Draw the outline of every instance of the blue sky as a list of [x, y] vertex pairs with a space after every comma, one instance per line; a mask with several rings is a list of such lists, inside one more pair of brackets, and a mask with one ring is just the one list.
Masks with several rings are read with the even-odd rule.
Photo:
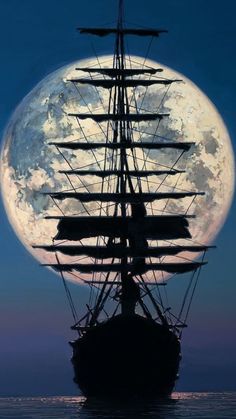
[[[4, 210], [1, 205], [0, 216], [1, 267], [0, 272], [0, 327], [1, 335], [0, 358], [0, 395], [23, 394], [27, 395], [66, 394], [78, 394], [72, 382], [72, 369], [70, 365], [70, 349], [67, 343], [73, 336], [69, 329], [71, 318], [61, 284], [55, 275], [40, 267], [20, 244], [7, 220]], [[1, 56], [0, 79], [0, 130], [2, 135], [6, 124], [17, 104], [37, 83], [50, 72], [67, 63], [93, 54], [92, 42], [98, 54], [110, 53], [113, 43], [113, 37], [102, 40], [79, 36], [74, 29], [79, 26], [99, 26], [116, 20], [117, 0], [91, 0], [86, 2], [77, 0], [43, 0], [39, 1], [21, 0], [0, 1], [0, 46]], [[148, 56], [186, 75], [203, 90], [219, 110], [228, 128], [235, 149], [236, 127], [235, 111], [236, 105], [236, 79], [235, 75], [236, 59], [235, 51], [236, 33], [235, 17], [236, 5], [235, 0], [145, 0], [126, 0], [126, 18], [127, 22], [153, 27], [169, 28], [169, 34], [156, 41]], [[236, 372], [236, 308], [235, 253], [234, 242], [236, 229], [235, 224], [235, 200], [230, 214], [216, 241], [217, 249], [209, 255], [209, 264], [203, 272], [191, 314], [190, 328], [184, 333], [183, 348], [184, 358], [180, 380], [177, 389], [182, 390], [236, 390], [235, 376]], [[135, 55], [145, 53], [146, 41], [132, 39], [129, 45]], [[71, 286], [79, 307], [85, 300], [88, 292], [83, 288]]]

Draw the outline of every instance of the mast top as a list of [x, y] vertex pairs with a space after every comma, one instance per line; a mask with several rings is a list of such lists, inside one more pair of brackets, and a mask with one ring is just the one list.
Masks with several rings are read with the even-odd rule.
[[119, 29], [122, 29], [123, 25], [124, 9], [124, 2], [123, 0], [119, 0], [118, 18], [118, 25], [117, 25]]

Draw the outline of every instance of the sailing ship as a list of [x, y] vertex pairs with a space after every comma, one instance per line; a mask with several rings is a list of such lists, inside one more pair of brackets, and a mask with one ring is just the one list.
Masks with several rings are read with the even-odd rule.
[[[111, 34], [115, 35], [115, 49], [112, 67], [82, 67], [75, 69], [86, 76], [71, 79], [70, 83], [108, 89], [110, 102], [106, 113], [68, 113], [69, 117], [82, 121], [90, 118], [99, 127], [103, 124], [104, 139], [94, 141], [83, 132], [83, 138], [77, 141], [51, 142], [63, 155], [64, 149], [79, 153], [84, 150], [91, 152], [96, 160], [96, 150], [104, 150], [104, 163], [89, 167], [70, 168], [61, 171], [70, 181], [73, 189], [69, 191], [45, 191], [59, 207], [61, 201], [73, 199], [80, 202], [86, 214], [51, 216], [46, 218], [57, 220], [57, 233], [51, 245], [39, 245], [33, 246], [55, 253], [55, 263], [45, 264], [61, 274], [75, 322], [71, 328], [79, 335], [71, 344], [73, 349], [72, 361], [75, 375], [74, 379], [85, 396], [91, 397], [126, 396], [170, 396], [178, 376], [181, 353], [180, 342], [201, 267], [206, 263], [203, 258], [201, 262], [179, 257], [178, 262], [171, 260], [166, 262], [166, 258], [180, 255], [184, 252], [203, 255], [210, 246], [192, 243], [189, 222], [193, 215], [186, 213], [165, 213], [165, 205], [157, 215], [152, 206], [154, 202], [178, 200], [205, 194], [201, 192], [172, 190], [168, 191], [152, 191], [147, 185], [151, 178], [164, 180], [182, 173], [175, 166], [165, 167], [157, 164], [155, 169], [145, 165], [150, 152], [174, 148], [180, 155], [177, 160], [193, 146], [193, 142], [167, 140], [153, 133], [149, 141], [136, 140], [133, 127], [143, 122], [162, 121], [168, 114], [131, 109], [128, 90], [142, 86], [146, 89], [153, 85], [168, 86], [179, 81], [158, 76], [163, 70], [145, 65], [134, 68], [126, 64], [125, 39], [129, 35], [141, 37], [158, 37], [165, 31], [160, 29], [128, 28], [124, 25], [123, 0], [119, 0], [119, 13], [117, 26], [113, 28], [79, 28], [80, 33], [103, 37]], [[179, 315], [174, 315], [169, 307], [164, 305], [159, 288], [166, 286], [166, 280], [156, 279], [156, 273], [183, 274], [188, 272], [192, 274]], [[84, 273], [84, 281], [96, 297], [87, 304], [86, 313], [79, 319], [66, 281], [65, 273]], [[95, 182], [98, 190], [81, 192], [73, 187], [72, 175], [84, 180], [88, 176], [99, 180]], [[60, 254], [80, 259], [77, 263], [61, 263]], [[143, 159], [137, 157], [137, 152], [142, 152]], [[181, 317], [186, 306], [185, 319]]]

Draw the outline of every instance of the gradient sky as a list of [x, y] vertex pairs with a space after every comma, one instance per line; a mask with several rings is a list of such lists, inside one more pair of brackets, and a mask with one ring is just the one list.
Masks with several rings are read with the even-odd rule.
[[[0, 270], [0, 331], [1, 335], [0, 354], [0, 395], [30, 395], [77, 394], [77, 390], [72, 381], [73, 372], [70, 363], [70, 348], [67, 343], [73, 336], [69, 329], [71, 318], [61, 283], [54, 274], [41, 267], [27, 252], [14, 235], [1, 203], [0, 216], [1, 265]], [[117, 0], [92, 0], [88, 1], [72, 0], [1, 0], [0, 5], [0, 47], [1, 55], [0, 78], [0, 126], [1, 136], [12, 112], [21, 99], [45, 76], [61, 66], [77, 59], [93, 55], [92, 42], [98, 54], [110, 53], [113, 41], [112, 36], [104, 40], [79, 36], [75, 30], [79, 25], [97, 26], [115, 21]], [[150, 52], [149, 58], [156, 60], [182, 73], [198, 85], [217, 107], [225, 122], [235, 147], [236, 129], [235, 111], [236, 107], [236, 57], [235, 53], [236, 35], [235, 17], [236, 13], [236, 2], [232, 0], [145, 0], [126, 0], [126, 18], [127, 22], [153, 27], [169, 28], [169, 33], [156, 42]], [[208, 254], [209, 265], [203, 270], [190, 317], [190, 327], [184, 332], [181, 377], [177, 386], [178, 390], [210, 391], [221, 390], [236, 390], [236, 319], [235, 218], [235, 200], [228, 218], [216, 241], [217, 249]], [[71, 286], [78, 307], [82, 310], [88, 293], [82, 286]], [[129, 43], [133, 54], [143, 55], [148, 41], [132, 38]]]

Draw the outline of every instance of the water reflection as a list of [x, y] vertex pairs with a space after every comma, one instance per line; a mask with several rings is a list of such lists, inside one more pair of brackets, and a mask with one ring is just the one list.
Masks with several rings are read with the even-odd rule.
[[108, 419], [115, 418], [113, 419], [124, 418], [134, 419], [141, 418], [151, 418], [160, 419], [175, 418], [176, 409], [178, 401], [177, 399], [156, 400], [134, 400], [129, 401], [95, 401], [97, 400], [89, 401], [84, 401], [81, 403], [81, 407], [78, 413], [78, 417], [82, 419], [93, 418], [110, 418]]
[[174, 393], [171, 399], [165, 401], [161, 400], [134, 400], [125, 403], [120, 401], [87, 401], [82, 397], [14, 397], [10, 397], [0, 398], [0, 418], [23, 419], [106, 419], [137, 419], [141, 418], [170, 419], [236, 419], [236, 393], [188, 393]]

